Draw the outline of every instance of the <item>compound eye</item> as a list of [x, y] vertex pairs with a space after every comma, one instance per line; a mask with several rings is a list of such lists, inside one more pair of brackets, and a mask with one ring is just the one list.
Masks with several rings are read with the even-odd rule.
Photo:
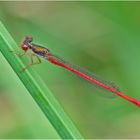
[[26, 51], [27, 49], [28, 51], [28, 46], [22, 43], [21, 46], [22, 49]]

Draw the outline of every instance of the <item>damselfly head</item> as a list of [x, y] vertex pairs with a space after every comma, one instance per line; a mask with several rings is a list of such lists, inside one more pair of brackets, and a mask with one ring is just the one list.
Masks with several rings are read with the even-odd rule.
[[26, 36], [25, 39], [25, 41], [30, 43], [31, 41], [32, 43], [33, 39], [31, 36]]
[[20, 47], [25, 51], [27, 51], [31, 46], [31, 44], [30, 44], [33, 40], [34, 39], [30, 36], [26, 36], [24, 40], [22, 42]]

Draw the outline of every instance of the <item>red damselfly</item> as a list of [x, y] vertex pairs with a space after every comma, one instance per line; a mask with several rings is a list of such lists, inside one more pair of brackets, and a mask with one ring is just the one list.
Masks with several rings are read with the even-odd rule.
[[[40, 64], [41, 62], [40, 56], [41, 57], [56, 65], [64, 68], [82, 77], [92, 83], [98, 85], [98, 86], [103, 88], [115, 94], [132, 103], [140, 107], [140, 101], [133, 98], [124, 94], [118, 90], [114, 84], [115, 83], [109, 82], [110, 81], [100, 79], [100, 78], [91, 72], [88, 71], [84, 69], [73, 64], [69, 63], [61, 58], [55, 55], [48, 49], [39, 45], [33, 43], [33, 38], [31, 36], [27, 36], [21, 44], [21, 48], [25, 51], [21, 54], [18, 55], [20, 56], [24, 56], [29, 48], [31, 51], [30, 55], [31, 63], [24, 68], [23, 70], [25, 70], [29, 67], [35, 64]], [[34, 62], [33, 60], [33, 56], [36, 56], [38, 60], [38, 62]]]

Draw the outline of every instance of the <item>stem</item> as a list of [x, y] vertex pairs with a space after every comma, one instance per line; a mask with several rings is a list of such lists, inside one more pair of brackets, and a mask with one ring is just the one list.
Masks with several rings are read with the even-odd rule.
[[81, 135], [71, 120], [64, 111], [63, 109], [50, 91], [45, 84], [40, 78], [39, 76], [34, 70], [30, 69], [25, 71], [26, 72], [21, 72], [21, 69], [26, 66], [24, 66], [24, 65], [18, 56], [10, 52], [10, 51], [17, 50], [18, 46], [17, 45], [10, 35], [1, 22], [0, 23], [0, 50], [3, 55], [22, 82], [31, 95], [44, 113], [50, 122], [56, 130], [60, 137], [64, 139], [79, 139], [83, 137]]

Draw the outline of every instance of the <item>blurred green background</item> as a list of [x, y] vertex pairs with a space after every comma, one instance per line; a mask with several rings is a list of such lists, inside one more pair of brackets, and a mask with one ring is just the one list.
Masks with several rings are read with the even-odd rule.
[[[6, 27], [15, 40], [19, 44], [25, 35], [33, 35], [34, 41], [47, 47], [53, 52], [69, 61], [86, 68], [98, 74], [102, 77], [116, 82], [122, 92], [135, 98], [140, 99], [140, 63], [140, 20], [139, 16], [140, 10], [140, 2], [54, 2], [45, 1], [47, 2], [0, 2], [0, 19]], [[59, 67], [57, 67], [45, 61], [43, 61], [41, 65], [37, 65], [32, 67], [39, 74], [63, 107], [75, 124], [85, 138], [140, 138], [140, 109], [137, 107], [119, 97], [113, 99], [97, 96], [96, 92], [87, 81]], [[60, 138], [56, 132], [37, 105], [2, 55], [0, 53], [0, 134], [0, 138]], [[106, 94], [104, 90], [97, 94]], [[25, 62], [24, 58], [21, 59]]]

